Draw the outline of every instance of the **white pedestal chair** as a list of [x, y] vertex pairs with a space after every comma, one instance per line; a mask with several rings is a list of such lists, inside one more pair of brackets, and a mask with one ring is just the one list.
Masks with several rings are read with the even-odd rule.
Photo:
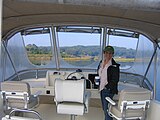
[[151, 97], [151, 92], [148, 90], [142, 88], [139, 88], [135, 89], [125, 89], [120, 92], [118, 103], [114, 102], [113, 100], [108, 97], [106, 97], [106, 100], [109, 101], [109, 107], [108, 109], [109, 115], [113, 117], [118, 120], [135, 119], [141, 119], [145, 120], [146, 116], [146, 111], [149, 107], [149, 105]]
[[71, 115], [71, 120], [74, 120], [76, 115], [83, 115], [83, 114], [88, 112], [88, 107], [89, 99], [91, 95], [91, 93], [86, 91], [85, 88], [85, 81], [84, 79], [78, 80], [65, 80], [57, 79], [55, 82], [55, 100], [57, 107], [57, 113], [62, 114], [67, 114]]
[[1, 85], [1, 89], [3, 101], [4, 111], [7, 112], [5, 111], [10, 111], [14, 109], [30, 109], [38, 105], [39, 103], [38, 94], [39, 96], [40, 92], [38, 92], [34, 95], [31, 95], [30, 88], [29, 84], [25, 82], [19, 81], [5, 81], [7, 82], [2, 82]]

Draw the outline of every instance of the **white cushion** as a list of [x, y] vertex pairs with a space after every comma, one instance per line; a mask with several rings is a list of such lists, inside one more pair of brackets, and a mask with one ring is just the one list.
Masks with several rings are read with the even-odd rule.
[[71, 103], [69, 102], [67, 103], [68, 102], [64, 103], [58, 104], [57, 109], [57, 113], [66, 114], [81, 115], [83, 115], [84, 111], [84, 104], [76, 103]]
[[31, 94], [30, 90], [30, 86], [27, 82], [19, 81], [4, 81], [6, 82], [2, 82], [1, 85], [1, 90], [7, 92], [14, 92], [12, 93], [17, 92], [24, 92], [28, 93], [29, 96]]
[[70, 102], [78, 102], [83, 103], [84, 101], [84, 92], [85, 88], [84, 84], [85, 86], [84, 82], [86, 82], [82, 79], [83, 80], [76, 80], [78, 81], [74, 80], [75, 81], [71, 80], [56, 80], [55, 85], [55, 98], [57, 102], [67, 101]]
[[[111, 115], [118, 119], [122, 119], [124, 113], [124, 115], [126, 119], [130, 118], [128, 119], [132, 119], [135, 118], [133, 119], [144, 117], [145, 113], [145, 109], [147, 102], [149, 102], [151, 98], [151, 92], [148, 90], [143, 88], [131, 89], [133, 88], [129, 88], [122, 90], [119, 95], [119, 99], [118, 104], [114, 106], [110, 105], [109, 112]], [[124, 106], [124, 102], [126, 104], [126, 108], [125, 111], [123, 110]]]
[[120, 92], [119, 100], [118, 105], [119, 110], [121, 105], [122, 105], [122, 101], [141, 101], [150, 100], [151, 98], [151, 92], [149, 90], [142, 88], [133, 89], [131, 88], [127, 88], [129, 89], [125, 89]]

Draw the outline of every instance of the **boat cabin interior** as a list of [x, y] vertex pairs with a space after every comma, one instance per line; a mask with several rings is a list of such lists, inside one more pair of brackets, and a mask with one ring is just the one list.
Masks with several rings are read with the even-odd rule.
[[102, 108], [99, 88], [99, 84], [94, 80], [98, 78], [97, 68], [100, 62], [103, 58], [103, 50], [105, 46], [110, 45], [114, 47], [114, 59], [120, 66], [120, 76], [118, 84], [118, 94], [114, 95], [113, 99], [106, 97], [109, 104], [108, 114], [115, 120], [158, 120], [160, 117], [160, 90], [158, 86], [160, 85], [160, 22], [160, 0], [109, 0], [20, 0], [1, 0], [0, 3], [0, 88], [1, 95], [0, 100], [0, 119], [5, 120], [94, 120], [99, 120], [104, 119], [104, 114]]

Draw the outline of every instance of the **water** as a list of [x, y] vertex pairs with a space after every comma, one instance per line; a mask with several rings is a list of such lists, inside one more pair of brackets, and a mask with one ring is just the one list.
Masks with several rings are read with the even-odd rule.
[[[97, 61], [91, 60], [82, 60], [84, 61], [80, 60], [82, 61], [65, 61], [68, 63], [75, 66], [84, 67], [90, 65], [95, 62]], [[120, 69], [129, 69], [131, 66], [132, 68], [133, 62], [116, 62], [120, 64]], [[40, 66], [44, 66], [48, 64], [50, 61], [46, 60], [47, 61], [43, 61], [35, 60], [30, 62], [32, 62], [32, 64]]]

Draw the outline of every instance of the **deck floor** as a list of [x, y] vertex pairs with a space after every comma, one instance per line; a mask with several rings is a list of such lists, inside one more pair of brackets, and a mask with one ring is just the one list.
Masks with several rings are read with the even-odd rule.
[[[53, 102], [54, 97], [52, 96], [42, 96], [44, 95], [40, 96], [40, 105], [34, 110], [38, 111], [44, 120], [70, 120], [70, 115], [57, 114], [56, 110], [56, 106], [54, 100]], [[104, 115], [102, 110], [101, 105], [100, 99], [92, 99], [91, 97], [90, 101], [89, 110], [90, 111], [82, 116], [76, 116], [76, 120], [104, 120]]]
[[[36, 108], [34, 109], [39, 112], [43, 120], [70, 120], [70, 115], [57, 114], [56, 109], [56, 105], [54, 104], [41, 104]], [[89, 107], [89, 113], [87, 113], [82, 116], [76, 116], [76, 120], [104, 120], [104, 117], [103, 112], [101, 108], [91, 107]], [[31, 118], [33, 117], [34, 119], [33, 115], [29, 114], [28, 114], [24, 116], [27, 116], [28, 118], [32, 117]], [[0, 119], [1, 120], [4, 115], [5, 114], [1, 114]]]
[[[43, 120], [70, 120], [70, 115], [57, 114], [56, 110], [56, 106], [54, 100], [53, 102], [54, 97], [52, 96], [42, 96], [44, 95], [40, 96], [40, 103], [38, 107], [34, 109], [38, 112], [39, 112]], [[100, 99], [92, 99], [91, 97], [90, 102], [89, 112], [85, 114], [82, 116], [76, 116], [76, 120], [104, 120], [104, 115], [102, 110], [101, 105]], [[0, 116], [0, 120], [1, 120], [4, 115], [2, 110], [1, 112]], [[34, 118], [32, 114], [26, 114], [25, 116], [29, 117]]]
[[[54, 97], [53, 96], [43, 95], [38, 96], [40, 97], [40, 105], [34, 110], [38, 111], [43, 119], [44, 120], [70, 120], [70, 115], [67, 115], [57, 114], [56, 110], [56, 106], [54, 100], [53, 101]], [[87, 113], [82, 116], [76, 116], [76, 120], [104, 120], [104, 114], [102, 108], [101, 103], [98, 92], [97, 92], [94, 90], [91, 91], [94, 92], [93, 95], [95, 98], [92, 98], [90, 99], [89, 112]], [[1, 120], [1, 119], [4, 115], [2, 109], [0, 112], [0, 120]], [[124, 87], [124, 84], [120, 85], [120, 86]], [[28, 114], [26, 115], [32, 117], [30, 116], [32, 115]], [[133, 87], [135, 86], [131, 86], [129, 87]]]
[[[53, 104], [40, 104], [39, 107], [38, 107], [34, 110], [38, 111], [44, 120], [70, 120], [70, 115], [57, 114], [56, 110], [56, 106]], [[104, 118], [103, 112], [101, 108], [93, 107], [89, 107], [89, 113], [87, 113], [82, 116], [76, 116], [76, 120], [103, 120]]]

